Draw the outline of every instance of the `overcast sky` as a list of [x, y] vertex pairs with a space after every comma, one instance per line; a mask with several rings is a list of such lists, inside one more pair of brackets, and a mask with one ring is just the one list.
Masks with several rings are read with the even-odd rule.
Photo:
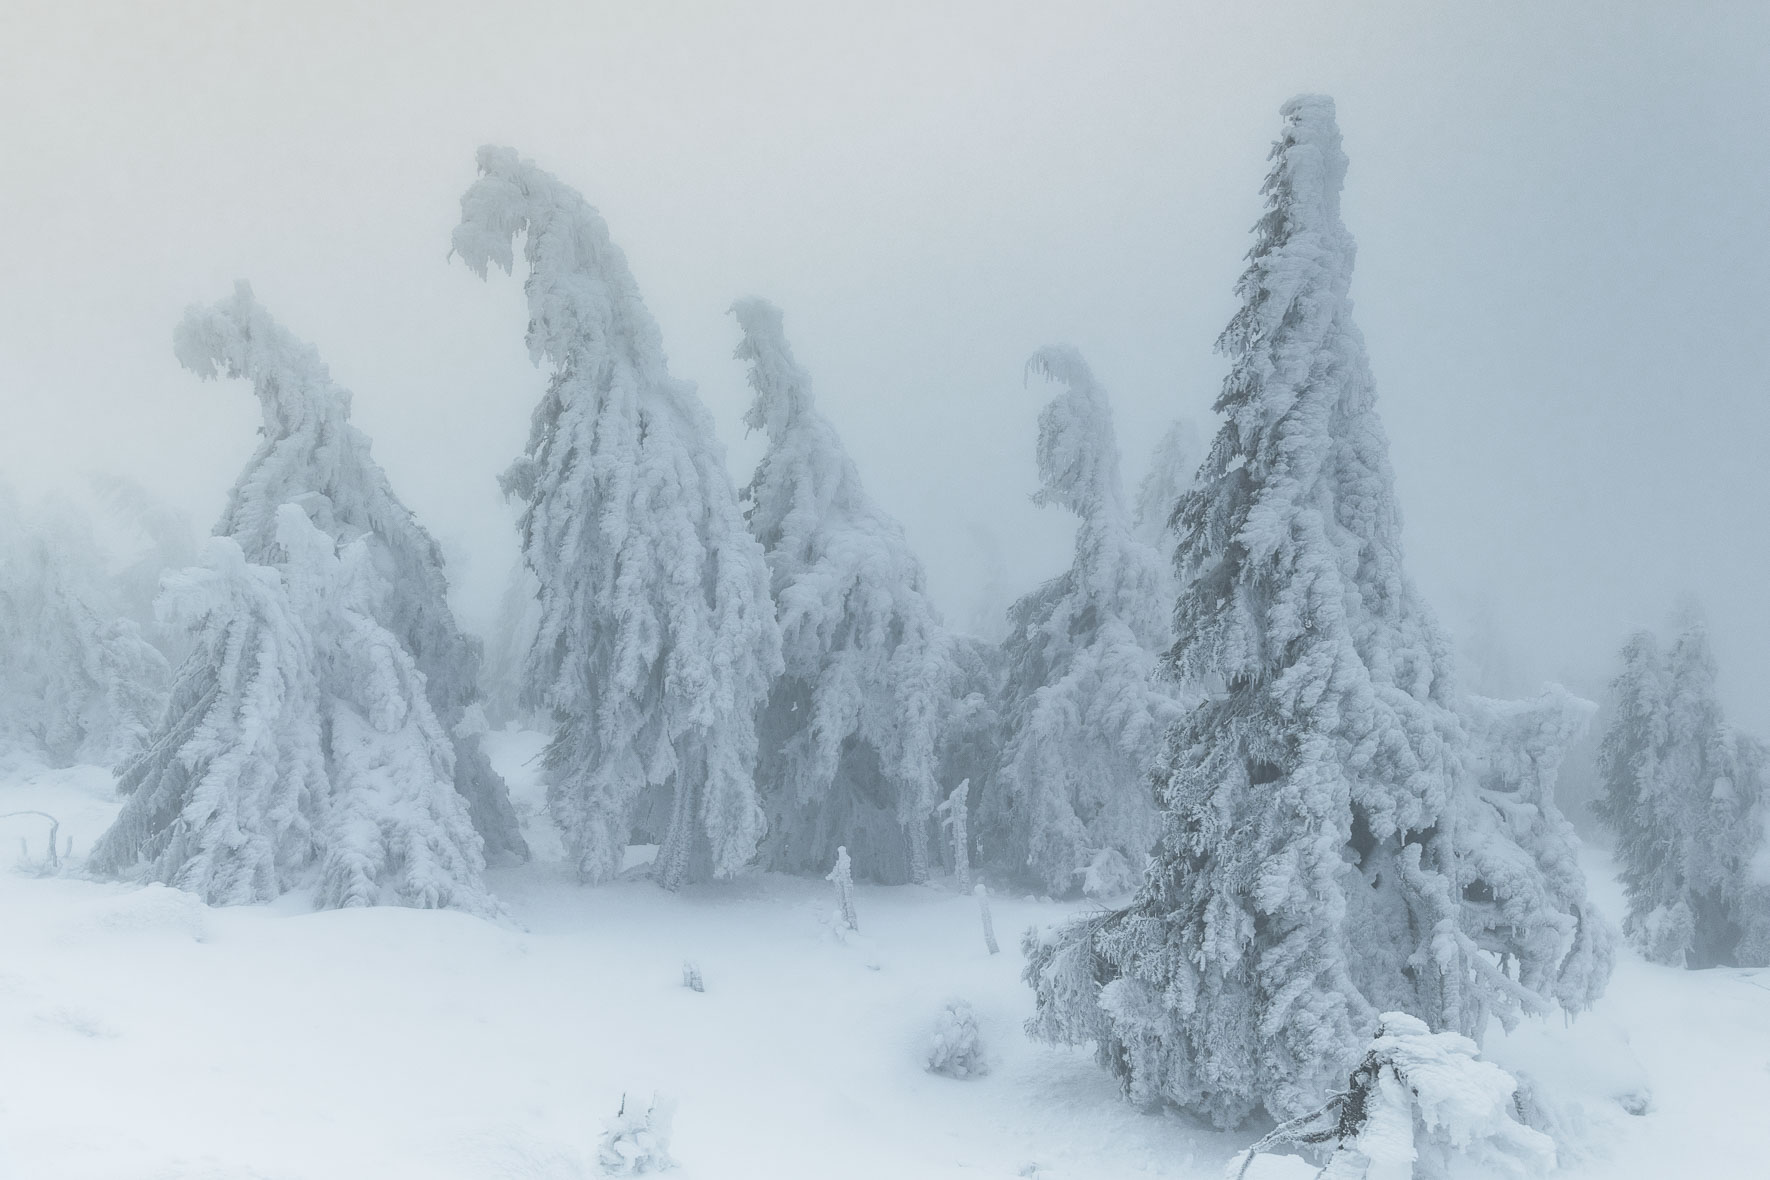
[[1770, 409], [1770, 5], [1679, 3], [877, 3], [258, 4], [2, 2], [0, 31], [0, 477], [27, 493], [78, 486], [90, 471], [125, 473], [209, 525], [253, 443], [258, 410], [244, 384], [199, 382], [174, 364], [169, 335], [186, 304], [216, 300], [244, 277], [274, 314], [326, 356], [398, 490], [448, 548], [465, 615], [482, 625], [517, 550], [493, 478], [520, 450], [544, 378], [527, 361], [519, 287], [501, 275], [483, 283], [446, 252], [477, 144], [507, 142], [578, 187], [605, 215], [658, 319], [676, 372], [699, 384], [741, 484], [758, 454], [739, 424], [746, 393], [727, 306], [741, 294], [771, 297], [875, 495], [903, 521], [949, 617], [964, 625], [986, 601], [992, 544], [1013, 594], [1062, 568], [1071, 529], [1059, 512], [1032, 507], [1034, 422], [1044, 391], [1022, 385], [1023, 360], [1045, 342], [1078, 345], [1113, 394], [1129, 479], [1174, 416], [1205, 418], [1226, 366], [1211, 345], [1228, 316], [1282, 100], [1304, 90], [1334, 95], [1351, 162], [1343, 211], [1361, 249], [1353, 290], [1393, 448], [1412, 573], [1453, 631], [1484, 625], [1511, 653], [1505, 688], [1557, 676], [1591, 692], [1631, 627], [1659, 624], [1684, 590], [1707, 602], [1728, 695], [1743, 725], [1770, 734], [1770, 494], [1764, 464]]

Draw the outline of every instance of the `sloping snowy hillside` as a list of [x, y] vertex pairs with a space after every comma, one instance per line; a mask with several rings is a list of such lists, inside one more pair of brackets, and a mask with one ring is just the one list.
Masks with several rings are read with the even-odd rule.
[[[1033, 1045], [1020, 1032], [1033, 998], [1020, 979], [1019, 931], [1072, 913], [1076, 906], [999, 897], [993, 909], [1003, 953], [986, 953], [974, 900], [943, 885], [859, 888], [860, 938], [839, 936], [825, 884], [769, 875], [669, 894], [641, 879], [584, 889], [571, 881], [541, 814], [532, 764], [539, 736], [504, 732], [488, 743], [527, 823], [536, 863], [488, 875], [513, 920], [505, 927], [456, 913], [388, 908], [311, 913], [297, 896], [272, 906], [213, 909], [166, 887], [133, 888], [15, 870], [11, 852], [0, 876], [0, 1176], [25, 1180], [564, 1180], [597, 1175], [597, 1140], [621, 1101], [676, 1100], [672, 1152], [683, 1180], [855, 1178], [1114, 1180], [1134, 1176], [1216, 1179], [1259, 1128], [1223, 1135], [1174, 1114], [1135, 1111], [1087, 1055]], [[1755, 1177], [1770, 1153], [1770, 971], [1680, 971], [1647, 965], [1627, 951], [1606, 997], [1574, 1026], [1535, 1024], [1487, 1046], [1500, 1063], [1533, 1076], [1533, 1099], [1565, 1129], [1564, 1175], [1598, 1177]], [[58, 816], [78, 858], [116, 811], [106, 772], [80, 767], [61, 771], [15, 770], [0, 786], [0, 812], [40, 808]], [[945, 1003], [965, 999], [977, 1010], [990, 1071], [965, 1081], [927, 1072], [928, 1043]], [[28, 816], [0, 821], [0, 840], [42, 858], [45, 822]], [[1617, 908], [1607, 865], [1590, 862], [1599, 901]], [[1296, 1161], [1269, 1161], [1266, 1176], [1312, 1175]], [[684, 961], [699, 965], [705, 991], [682, 986]]]

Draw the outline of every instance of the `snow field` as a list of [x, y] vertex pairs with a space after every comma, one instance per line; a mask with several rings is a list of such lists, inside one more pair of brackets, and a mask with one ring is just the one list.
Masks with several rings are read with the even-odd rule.
[[[678, 1102], [671, 1153], [684, 1180], [910, 1177], [1099, 1180], [1136, 1176], [1214, 1180], [1263, 1127], [1220, 1134], [1182, 1115], [1135, 1110], [1087, 1054], [1034, 1045], [1019, 1030], [1032, 1005], [1015, 940], [1028, 924], [1058, 921], [1078, 907], [1002, 896], [992, 898], [1004, 953], [985, 952], [974, 899], [940, 886], [858, 887], [859, 938], [839, 935], [828, 883], [766, 874], [670, 894], [639, 878], [586, 889], [573, 881], [540, 823], [533, 762], [540, 735], [502, 732], [487, 742], [537, 848], [536, 864], [487, 874], [518, 928], [454, 913], [388, 907], [312, 913], [300, 894], [268, 906], [211, 908], [180, 892], [0, 871], [0, 1175], [13, 1180], [559, 1180], [595, 1176], [595, 1142], [625, 1093], [643, 1103], [657, 1093]], [[1563, 1174], [1597, 1179], [1758, 1176], [1770, 1145], [1770, 971], [1683, 972], [1647, 964], [1629, 952], [1596, 1010], [1572, 1025], [1534, 1021], [1486, 1046], [1500, 1065], [1530, 1073], [1563, 1122]], [[58, 815], [79, 856], [115, 812], [105, 771], [19, 772], [0, 785], [0, 810], [39, 808]], [[945, 1003], [962, 997], [975, 1007], [991, 1071], [963, 1081], [927, 1073], [928, 1042]], [[6, 820], [0, 838], [41, 851], [42, 821]], [[1283, 1180], [1312, 1174], [1296, 1160], [1264, 1159], [1248, 1175]], [[1607, 862], [1588, 861], [1600, 905], [1617, 904]], [[704, 994], [681, 986], [685, 959], [702, 967]], [[1647, 1114], [1628, 1115], [1622, 1099], [1650, 1092]]]

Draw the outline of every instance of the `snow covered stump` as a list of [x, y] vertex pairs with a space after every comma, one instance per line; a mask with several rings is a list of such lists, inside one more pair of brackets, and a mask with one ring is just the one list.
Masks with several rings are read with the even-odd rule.
[[853, 884], [850, 860], [845, 846], [837, 848], [837, 861], [826, 879], [834, 884], [839, 918], [847, 931], [858, 933], [858, 924], [853, 897]]
[[1318, 1180], [1446, 1180], [1541, 1175], [1556, 1166], [1556, 1150], [1549, 1137], [1518, 1122], [1512, 1115], [1517, 1082], [1496, 1064], [1479, 1060], [1474, 1042], [1456, 1033], [1432, 1033], [1418, 1018], [1391, 1011], [1380, 1018], [1378, 1034], [1343, 1090], [1316, 1111], [1280, 1125], [1248, 1150], [1234, 1176], [1244, 1177], [1262, 1150], [1287, 1143], [1325, 1147], [1332, 1152]]

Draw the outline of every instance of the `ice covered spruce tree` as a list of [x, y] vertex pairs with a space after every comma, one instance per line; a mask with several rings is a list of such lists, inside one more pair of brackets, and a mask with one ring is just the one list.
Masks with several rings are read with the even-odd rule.
[[311, 886], [320, 908], [386, 904], [496, 912], [482, 882], [483, 846], [454, 780], [454, 744], [429, 705], [423, 676], [399, 638], [375, 620], [392, 588], [380, 573], [367, 535], [342, 545], [299, 504], [279, 508], [267, 554], [275, 566], [250, 563], [232, 537], [211, 540], [207, 566], [168, 577], [162, 607], [192, 630], [195, 649], [182, 665], [165, 719], [151, 746], [119, 772], [125, 807], [88, 858], [94, 871], [162, 882], [195, 892], [212, 905], [268, 901], [291, 888]]
[[1071, 1043], [1090, 1040], [1137, 1103], [1173, 1102], [1230, 1127], [1262, 1108], [1281, 1120], [1315, 1108], [1347, 1075], [1386, 1011], [1410, 1014], [1435, 1030], [1477, 1037], [1490, 1016], [1544, 1010], [1553, 996], [1577, 1008], [1602, 985], [1573, 960], [1588, 915], [1570, 909], [1473, 779], [1468, 738], [1456, 711], [1447, 644], [1405, 575], [1387, 446], [1348, 293], [1355, 249], [1338, 213], [1345, 163], [1331, 99], [1309, 96], [1287, 102], [1237, 312], [1218, 343], [1232, 364], [1216, 407], [1225, 419], [1177, 519], [1180, 580], [1170, 672], [1204, 683], [1209, 695], [1170, 730], [1156, 777], [1163, 828], [1146, 880], [1128, 908], [1075, 923], [1051, 938], [1029, 937], [1026, 976], [1038, 994], [1032, 1033]]
[[528, 448], [504, 476], [505, 491], [520, 499], [522, 552], [539, 585], [539, 617], [525, 677], [527, 703], [551, 712], [556, 730], [545, 759], [549, 804], [582, 880], [604, 881], [620, 870], [629, 843], [658, 842], [656, 878], [666, 886], [733, 873], [753, 859], [766, 826], [753, 775], [757, 748], [755, 717], [780, 666], [780, 644], [763, 553], [745, 524], [710, 418], [690, 385], [669, 375], [658, 330], [602, 217], [574, 190], [507, 148], [485, 147], [478, 154], [480, 176], [464, 195], [453, 249], [482, 277], [492, 264], [511, 271], [515, 238], [525, 234], [530, 356], [551, 369], [547, 390], [534, 412]]
[[27, 513], [6, 487], [0, 485], [0, 751], [61, 766], [83, 761], [111, 766], [138, 750], [157, 720], [167, 692], [169, 671], [166, 660], [143, 636], [135, 622], [123, 616], [123, 604], [86, 521], [68, 505]]
[[759, 718], [759, 781], [770, 830], [762, 846], [765, 866], [793, 872], [826, 872], [840, 846], [847, 846], [856, 873], [890, 884], [927, 879], [930, 819], [937, 797], [938, 738], [957, 681], [952, 644], [926, 591], [923, 571], [897, 524], [870, 499], [833, 426], [817, 411], [809, 376], [790, 353], [779, 310], [763, 300], [745, 299], [732, 307], [744, 336], [736, 355], [749, 363], [749, 383], [755, 395], [745, 422], [766, 435], [767, 449], [743, 494], [750, 529], [766, 553], [782, 637], [784, 667]]
[[1636, 633], [1623, 650], [1623, 669], [1611, 684], [1612, 710], [1597, 762], [1602, 791], [1593, 808], [1617, 837], [1617, 855], [1629, 905], [1624, 930], [1640, 951], [1655, 962], [1677, 966], [1770, 965], [1770, 880], [1760, 879], [1757, 861], [1765, 855], [1765, 753], [1761, 744], [1729, 729], [1716, 690], [1716, 668], [1703, 618], [1693, 606], [1682, 611], [1673, 645], [1664, 652], [1651, 632]]
[[1029, 362], [1028, 371], [1056, 381], [1060, 389], [1041, 413], [1037, 454], [1041, 483], [1035, 502], [1067, 508], [1078, 517], [1071, 567], [1013, 604], [1005, 647], [1006, 677], [1000, 709], [1005, 736], [1000, 758], [983, 789], [975, 838], [983, 861], [1011, 878], [1053, 895], [1112, 895], [1135, 885], [1156, 832], [1156, 810], [1148, 775], [1163, 732], [1179, 713], [1178, 693], [1157, 675], [1158, 656], [1168, 642], [1166, 580], [1156, 551], [1134, 537], [1120, 478], [1119, 454], [1106, 395], [1079, 354], [1068, 347], [1042, 349]]
[[375, 620], [397, 637], [422, 674], [430, 707], [454, 743], [453, 777], [493, 862], [525, 860], [528, 853], [504, 783], [479, 747], [480, 642], [461, 630], [447, 602], [448, 583], [439, 546], [397, 496], [370, 452], [370, 439], [350, 421], [351, 395], [334, 381], [316, 349], [287, 332], [255, 299], [249, 286], [240, 282], [232, 296], [206, 308], [191, 308], [175, 333], [175, 352], [182, 365], [204, 378], [223, 376], [250, 380], [262, 410], [259, 445], [235, 483], [214, 534], [234, 538], [250, 563], [272, 564], [278, 511], [289, 501], [310, 505], [317, 524], [342, 544], [364, 537], [375, 566], [389, 586], [375, 607]]

